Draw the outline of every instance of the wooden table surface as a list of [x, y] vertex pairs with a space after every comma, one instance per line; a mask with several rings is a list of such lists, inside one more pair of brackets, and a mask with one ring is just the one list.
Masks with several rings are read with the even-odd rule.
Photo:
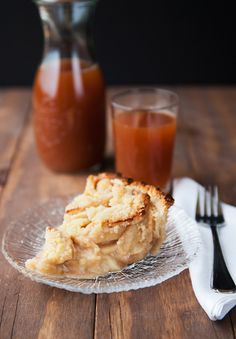
[[[52, 339], [95, 338], [99, 339], [118, 338], [165, 338], [220, 338], [225, 339], [235, 338], [236, 326], [236, 309], [232, 310], [222, 321], [211, 322], [199, 305], [192, 290], [188, 270], [158, 286], [129, 292], [98, 295], [86, 295], [68, 292], [33, 282], [13, 269], [0, 253], [0, 339], [17, 338], [22, 339], [39, 338]], [[189, 176], [203, 183], [219, 183], [222, 198], [229, 203], [236, 204], [236, 87], [179, 87], [174, 89], [180, 95], [181, 106], [173, 172], [174, 177]], [[5, 227], [27, 208], [61, 194], [75, 193], [83, 189], [87, 172], [80, 175], [59, 175], [53, 173], [43, 166], [36, 153], [31, 124], [31, 91], [27, 89], [0, 89], [0, 237], [2, 237]], [[108, 147], [111, 151], [111, 139], [109, 135]]]

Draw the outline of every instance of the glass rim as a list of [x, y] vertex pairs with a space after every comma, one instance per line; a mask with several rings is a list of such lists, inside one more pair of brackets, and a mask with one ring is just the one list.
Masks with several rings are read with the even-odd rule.
[[150, 105], [150, 107], [148, 107], [148, 110], [156, 110], [156, 109], [160, 110], [167, 109], [171, 107], [178, 106], [180, 102], [179, 97], [176, 93], [170, 90], [160, 88], [156, 87], [133, 87], [135, 88], [125, 89], [127, 90], [122, 90], [114, 94], [111, 98], [111, 104], [112, 108], [120, 109], [126, 111], [132, 111], [135, 109], [130, 106], [118, 103], [116, 100], [124, 96], [131, 94], [138, 94], [146, 92], [146, 93], [149, 92], [155, 94], [166, 94], [172, 96], [173, 96], [173, 100], [167, 105], [157, 105], [159, 104]]

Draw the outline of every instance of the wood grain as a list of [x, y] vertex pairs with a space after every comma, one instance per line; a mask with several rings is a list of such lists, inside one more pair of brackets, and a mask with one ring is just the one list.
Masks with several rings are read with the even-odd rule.
[[162, 339], [171, 338], [223, 338], [234, 338], [231, 329], [230, 320], [226, 318], [218, 324], [209, 321], [204, 312], [199, 306], [190, 287], [190, 279], [187, 272], [184, 272], [177, 277], [167, 281], [158, 286], [130, 292], [106, 295], [98, 295], [97, 300], [96, 325], [96, 334], [95, 338], [103, 338], [103, 333], [107, 333], [107, 338], [112, 338], [116, 339], [121, 338], [158, 338]]
[[176, 90], [182, 99], [181, 111], [179, 118], [179, 125], [174, 166], [174, 176], [182, 176], [186, 175], [194, 178], [203, 183], [208, 184], [214, 183], [219, 185], [222, 199], [229, 203], [236, 204], [236, 183], [234, 179], [234, 174], [236, 171], [236, 135], [235, 131], [236, 121], [236, 93], [235, 88], [219, 88], [184, 88]]
[[26, 89], [10, 89], [6, 90], [2, 89], [0, 91], [0, 198], [1, 196], [1, 192], [3, 187], [6, 183], [11, 163], [17, 148], [17, 144], [21, 135], [22, 131], [24, 127], [24, 124], [29, 112], [29, 106], [30, 102], [31, 94], [30, 90]]
[[[93, 338], [95, 298], [93, 295], [87, 296], [80, 294], [72, 294], [35, 283], [25, 278], [9, 266], [1, 254], [0, 259], [1, 271], [5, 273], [1, 275], [0, 314], [2, 310], [0, 330], [0, 338], [41, 338]], [[4, 229], [13, 218], [17, 218], [24, 210], [50, 198], [51, 197], [80, 191], [83, 188], [86, 174], [78, 176], [57, 175], [46, 169], [40, 161], [37, 155], [34, 144], [31, 122], [29, 121], [24, 131], [18, 150], [17, 154], [14, 159], [7, 183], [2, 196], [1, 211], [0, 218], [2, 227], [0, 231], [1, 236]], [[64, 316], [65, 312], [68, 316]]]
[[[181, 275], [155, 287], [136, 291], [130, 294], [122, 293], [117, 295], [101, 296], [97, 297], [96, 325], [95, 330], [96, 338], [102, 338], [102, 333], [107, 333], [108, 338], [198, 338], [234, 338], [230, 316], [226, 316], [223, 321], [215, 323], [211, 322], [199, 305], [191, 288], [188, 272], [183, 272]], [[235, 109], [236, 88], [223, 90], [216, 88], [196, 88], [175, 88], [181, 99], [181, 108], [178, 119], [178, 129], [173, 170], [173, 177], [189, 176], [205, 184], [214, 182], [220, 185], [222, 196], [228, 202], [236, 203], [236, 195], [234, 191], [235, 181], [234, 177], [236, 161], [236, 154], [234, 146], [235, 140], [235, 129], [229, 127], [230, 122], [235, 124]], [[122, 318], [118, 316], [115, 322], [111, 316], [105, 316], [113, 313], [112, 309], [119, 309], [122, 300], [125, 316]], [[225, 118], [230, 120], [226, 125]], [[126, 318], [126, 310], [128, 310], [128, 315]], [[225, 111], [228, 106], [227, 114]], [[124, 328], [126, 331], [124, 336]]]
[[[155, 287], [122, 293], [106, 294], [97, 296], [76, 294], [35, 283], [24, 277], [11, 267], [0, 254], [1, 271], [0, 276], [1, 291], [0, 296], [0, 339], [17, 338], [29, 339], [92, 338], [100, 339], [113, 338], [135, 338], [235, 338], [236, 326], [236, 309], [221, 322], [211, 322], [199, 305], [193, 293], [188, 273], [187, 271]], [[236, 88], [182, 88], [174, 88], [180, 95], [181, 105], [173, 171], [173, 176], [189, 176], [203, 183], [215, 182], [220, 185], [222, 198], [228, 202], [236, 204], [236, 188], [235, 184], [236, 154], [235, 150], [236, 142], [235, 126], [236, 120]], [[28, 208], [55, 196], [76, 193], [83, 189], [87, 172], [79, 175], [61, 175], [50, 172], [40, 161], [35, 150], [31, 121], [27, 120], [29, 100], [29, 91], [6, 90], [0, 97], [4, 98], [0, 107], [0, 122], [4, 121], [4, 125], [0, 125], [0, 157], [0, 179], [2, 190], [2, 198], [0, 202], [0, 239], [8, 224]], [[112, 155], [111, 129], [109, 130], [108, 151]]]

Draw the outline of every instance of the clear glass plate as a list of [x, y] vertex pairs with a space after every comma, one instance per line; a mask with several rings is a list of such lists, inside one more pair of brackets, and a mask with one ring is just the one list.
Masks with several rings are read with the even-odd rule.
[[44, 275], [30, 271], [25, 268], [25, 263], [27, 259], [31, 258], [37, 254], [41, 248], [44, 242], [44, 234], [46, 226], [52, 226], [59, 225], [62, 221], [65, 206], [68, 202], [68, 197], [55, 199], [38, 206], [25, 213], [7, 228], [3, 238], [2, 251], [5, 257], [11, 265], [26, 276], [37, 282], [64, 289], [75, 292], [79, 292], [87, 294], [94, 293], [107, 293], [133, 290], [158, 284], [178, 274], [188, 267], [189, 263], [193, 260], [197, 253], [200, 245], [200, 235], [195, 221], [188, 217], [182, 209], [172, 206], [169, 211], [168, 220], [166, 228], [167, 232], [167, 236], [157, 256], [148, 256], [143, 260], [131, 265], [119, 272], [112, 273], [92, 279], [85, 279]]

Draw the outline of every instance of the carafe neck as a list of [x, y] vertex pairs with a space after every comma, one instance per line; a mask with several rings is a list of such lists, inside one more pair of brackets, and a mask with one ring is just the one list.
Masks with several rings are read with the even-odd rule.
[[48, 0], [44, 0], [36, 2], [39, 8], [39, 11], [43, 26], [45, 45], [44, 54], [44, 58], [53, 53], [59, 53], [61, 58], [70, 58], [75, 56], [88, 61], [93, 61], [94, 57], [93, 48], [93, 43], [91, 31], [92, 31], [92, 20], [95, 4], [96, 1], [91, 0], [77, 1], [55, 1], [51, 2]]

